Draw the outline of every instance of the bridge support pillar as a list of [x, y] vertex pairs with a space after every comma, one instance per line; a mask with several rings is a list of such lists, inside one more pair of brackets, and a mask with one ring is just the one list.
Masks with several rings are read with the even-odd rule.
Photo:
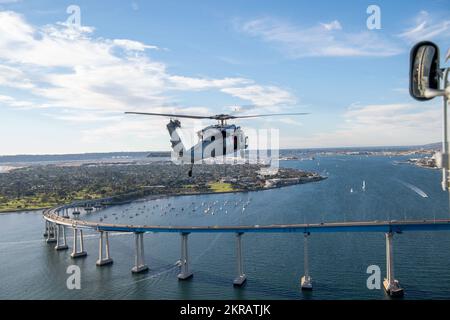
[[135, 256], [135, 266], [131, 269], [132, 273], [141, 273], [149, 270], [148, 266], [145, 263], [144, 247], [143, 238], [144, 233], [135, 233], [135, 245], [136, 249]]
[[311, 290], [313, 289], [312, 280], [309, 273], [309, 269], [308, 242], [308, 238], [310, 234], [305, 232], [304, 237], [304, 275], [301, 279], [301, 289], [304, 290]]
[[398, 281], [394, 278], [394, 267], [393, 244], [393, 234], [393, 232], [386, 233], [386, 259], [387, 277], [383, 280], [383, 285], [387, 293], [391, 296], [403, 296], [403, 290], [400, 286]]
[[[84, 252], [84, 247], [83, 230], [81, 229], [74, 228], [73, 248], [73, 252], [71, 253], [71, 257], [75, 259], [78, 258], [87, 256], [87, 252], [85, 250]], [[78, 247], [78, 243], [80, 247], [79, 249]], [[78, 236], [79, 233], [79, 238]]]
[[242, 250], [242, 246], [241, 242], [243, 233], [237, 233], [236, 236], [236, 243], [237, 263], [237, 277], [234, 279], [233, 284], [235, 286], [242, 286], [246, 281], [246, 275], [244, 274], [243, 267]]
[[59, 251], [68, 249], [67, 241], [66, 237], [65, 226], [61, 225], [56, 225], [56, 237], [57, 241], [56, 243], [55, 250]]
[[179, 275], [177, 276], [179, 280], [186, 280], [192, 277], [193, 273], [189, 271], [189, 266], [188, 245], [188, 237], [189, 233], [181, 233], [181, 271]]
[[49, 231], [49, 223], [46, 219], [45, 221], [45, 227], [43, 237], [46, 238], [48, 237]]
[[113, 263], [113, 261], [110, 256], [108, 232], [100, 231], [99, 246], [99, 258], [96, 262], [97, 267], [98, 266], [102, 266], [109, 265]]
[[56, 243], [57, 241], [56, 235], [56, 231], [55, 224], [51, 222], [48, 222], [47, 240], [45, 241], [49, 244], [52, 243]]
[[70, 209], [66, 208], [64, 209], [63, 210], [63, 218], [70, 218], [69, 214], [69, 210]]

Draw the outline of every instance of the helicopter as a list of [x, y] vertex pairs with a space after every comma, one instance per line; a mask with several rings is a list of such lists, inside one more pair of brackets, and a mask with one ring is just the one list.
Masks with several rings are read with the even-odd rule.
[[[194, 163], [200, 161], [210, 158], [223, 157], [232, 154], [236, 156], [239, 152], [242, 159], [245, 151], [248, 147], [248, 139], [241, 127], [234, 124], [228, 124], [227, 120], [256, 118], [278, 116], [295, 116], [306, 115], [309, 113], [290, 113], [270, 114], [248, 115], [238, 116], [227, 114], [221, 114], [209, 116], [203, 116], [180, 114], [152, 113], [139, 112], [124, 112], [126, 114], [167, 117], [171, 120], [167, 125], [167, 129], [171, 137], [172, 159], [182, 164], [185, 163], [190, 163], [189, 177], [192, 177], [193, 167]], [[199, 142], [187, 150], [182, 138], [178, 129], [181, 129], [181, 122], [176, 118], [184, 118], [202, 120], [217, 120], [217, 124], [208, 126], [197, 132]]]

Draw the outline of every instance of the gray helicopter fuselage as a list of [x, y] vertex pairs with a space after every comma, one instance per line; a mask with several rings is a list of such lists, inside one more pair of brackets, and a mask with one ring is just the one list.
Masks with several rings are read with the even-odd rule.
[[172, 150], [172, 157], [183, 163], [189, 163], [191, 164], [206, 159], [227, 156], [243, 156], [243, 152], [248, 148], [247, 139], [242, 129], [238, 126], [232, 125], [222, 124], [208, 126], [197, 133], [199, 141], [195, 145], [188, 149], [186, 149], [181, 139], [178, 131], [181, 127], [180, 121], [176, 120], [171, 120], [167, 126], [168, 131], [171, 136]]

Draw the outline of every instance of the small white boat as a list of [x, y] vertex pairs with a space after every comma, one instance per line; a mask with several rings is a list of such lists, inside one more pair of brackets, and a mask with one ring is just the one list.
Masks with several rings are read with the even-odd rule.
[[365, 191], [366, 191], [366, 183], [364, 179], [362, 186], [362, 190]]

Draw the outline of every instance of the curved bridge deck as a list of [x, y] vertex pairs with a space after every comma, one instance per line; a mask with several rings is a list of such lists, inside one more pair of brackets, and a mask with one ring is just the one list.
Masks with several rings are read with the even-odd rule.
[[324, 233], [347, 232], [380, 232], [384, 233], [393, 232], [398, 233], [412, 231], [440, 231], [450, 230], [450, 219], [429, 220], [375, 221], [347, 222], [337, 222], [313, 224], [254, 225], [226, 226], [165, 226], [112, 224], [93, 222], [75, 220], [61, 217], [55, 213], [60, 207], [44, 211], [44, 217], [47, 221], [61, 225], [85, 229], [93, 229], [99, 231], [141, 233], [145, 232], [160, 233], [290, 233], [294, 232], [299, 233]]
[[111, 265], [113, 261], [110, 255], [108, 234], [112, 232], [135, 233], [135, 265], [132, 269], [133, 274], [147, 271], [148, 267], [145, 262], [144, 245], [144, 233], [179, 233], [181, 237], [181, 252], [179, 280], [186, 280], [193, 276], [189, 268], [188, 237], [190, 233], [236, 233], [237, 276], [232, 283], [237, 286], [243, 285], [246, 281], [246, 276], [243, 270], [243, 264], [241, 244], [243, 234], [248, 233], [304, 233], [304, 275], [301, 279], [301, 289], [312, 290], [312, 279], [309, 274], [308, 251], [308, 239], [312, 233], [365, 232], [380, 232], [385, 234], [386, 242], [386, 256], [387, 274], [383, 286], [388, 294], [394, 296], [403, 294], [403, 290], [394, 276], [393, 243], [393, 234], [398, 233], [420, 231], [450, 231], [450, 219], [428, 220], [377, 221], [343, 222], [308, 224], [255, 225], [221, 226], [170, 226], [113, 224], [84, 221], [70, 218], [68, 211], [81, 206], [88, 206], [89, 204], [75, 203], [71, 205], [67, 205], [45, 210], [43, 214], [46, 223], [45, 236], [47, 236], [47, 243], [56, 243], [55, 250], [68, 250], [66, 238], [66, 227], [73, 229], [73, 251], [70, 257], [75, 258], [85, 257], [88, 253], [84, 250], [83, 233], [84, 229], [96, 230], [100, 234], [99, 245], [99, 258], [96, 263], [97, 266]]

